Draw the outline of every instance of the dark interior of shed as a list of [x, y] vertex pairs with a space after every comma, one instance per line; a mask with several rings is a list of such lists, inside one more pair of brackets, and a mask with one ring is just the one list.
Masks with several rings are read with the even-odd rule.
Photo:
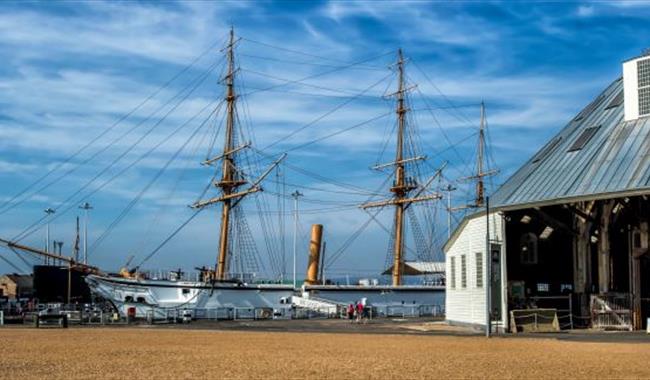
[[506, 212], [506, 250], [509, 309], [557, 308], [559, 318], [572, 313], [575, 317], [572, 322], [576, 326], [593, 324], [594, 303], [601, 299], [613, 308], [629, 309], [630, 324], [637, 328], [644, 328], [650, 305], [650, 262], [648, 252], [648, 219], [650, 215], [650, 204], [647, 195], [612, 199], [578, 202]]

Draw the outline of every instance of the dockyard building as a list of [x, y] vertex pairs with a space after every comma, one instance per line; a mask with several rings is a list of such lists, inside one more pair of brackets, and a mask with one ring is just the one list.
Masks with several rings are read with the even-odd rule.
[[31, 298], [33, 291], [33, 276], [29, 274], [18, 274], [15, 273], [11, 274], [0, 275], [0, 297], [14, 300], [24, 298]]
[[523, 313], [530, 318], [558, 318], [554, 322], [562, 328], [584, 326], [629, 329], [645, 329], [650, 307], [650, 262], [648, 253], [650, 212], [650, 55], [646, 54], [623, 62], [623, 75], [612, 83], [579, 113], [506, 181], [490, 198], [490, 207], [465, 216], [444, 247], [446, 258], [446, 319], [451, 323], [485, 327], [488, 301], [493, 326], [502, 330], [516, 329], [518, 310], [553, 310], [554, 314]]

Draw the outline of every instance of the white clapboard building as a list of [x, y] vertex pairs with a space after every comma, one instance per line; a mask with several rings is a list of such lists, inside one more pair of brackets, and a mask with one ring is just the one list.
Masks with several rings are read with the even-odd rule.
[[[490, 217], [480, 208], [463, 219], [444, 247], [446, 258], [446, 318], [449, 323], [486, 327], [486, 297], [489, 291], [493, 324], [503, 330], [511, 328], [513, 315], [530, 310], [555, 310], [561, 328], [588, 327], [644, 329], [650, 308], [650, 227], [650, 53], [623, 62], [623, 75], [613, 82], [564, 127], [502, 185], [490, 198]], [[492, 274], [489, 284], [486, 280], [487, 262]], [[489, 242], [486, 225], [489, 221]]]

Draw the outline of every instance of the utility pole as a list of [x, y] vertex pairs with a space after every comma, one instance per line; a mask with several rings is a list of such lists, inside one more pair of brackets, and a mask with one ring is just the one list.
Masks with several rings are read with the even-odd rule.
[[293, 286], [295, 290], [297, 284], [296, 281], [296, 266], [297, 244], [298, 222], [298, 198], [305, 195], [296, 190], [290, 195], [294, 198], [294, 226], [293, 249]]
[[485, 201], [486, 219], [486, 243], [485, 267], [484, 271], [485, 275], [485, 281], [484, 285], [486, 293], [485, 296], [485, 302], [486, 324], [485, 329], [486, 337], [490, 339], [491, 333], [491, 270], [492, 261], [491, 257], [490, 236], [490, 227], [489, 218], [490, 214], [489, 197], [486, 197]]
[[447, 218], [448, 236], [448, 240], [451, 236], [451, 226], [452, 216], [451, 199], [451, 195], [452, 191], [454, 191], [458, 189], [450, 184], [448, 184], [448, 186], [443, 190], [448, 193], [447, 194]]
[[89, 210], [93, 209], [89, 203], [87, 202], [86, 202], [82, 205], [78, 207], [83, 210], [84, 210], [84, 255], [83, 260], [84, 264], [88, 263], [87, 258], [88, 260], [88, 230], [89, 214]]
[[[45, 252], [49, 253], [50, 237], [50, 224], [49, 220], [51, 215], [55, 213], [54, 209], [47, 207], [44, 211], [46, 214], [47, 223], [46, 226], [46, 237]], [[48, 258], [46, 255], [45, 260], [45, 265], [49, 264], [48, 263]]]

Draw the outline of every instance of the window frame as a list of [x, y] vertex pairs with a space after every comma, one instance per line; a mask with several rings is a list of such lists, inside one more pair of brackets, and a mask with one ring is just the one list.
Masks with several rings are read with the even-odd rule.
[[451, 278], [450, 285], [451, 283], [451, 288], [454, 289], [456, 288], [456, 257], [453, 256], [449, 259], [451, 259]]
[[484, 277], [483, 273], [484, 271], [483, 256], [483, 252], [476, 252], [475, 255], [476, 279], [475, 277], [476, 283], [476, 287], [479, 288], [483, 288], [484, 284]]
[[461, 288], [466, 289], [467, 287], [467, 258], [465, 254], [464, 254], [462, 255], [461, 256]]

